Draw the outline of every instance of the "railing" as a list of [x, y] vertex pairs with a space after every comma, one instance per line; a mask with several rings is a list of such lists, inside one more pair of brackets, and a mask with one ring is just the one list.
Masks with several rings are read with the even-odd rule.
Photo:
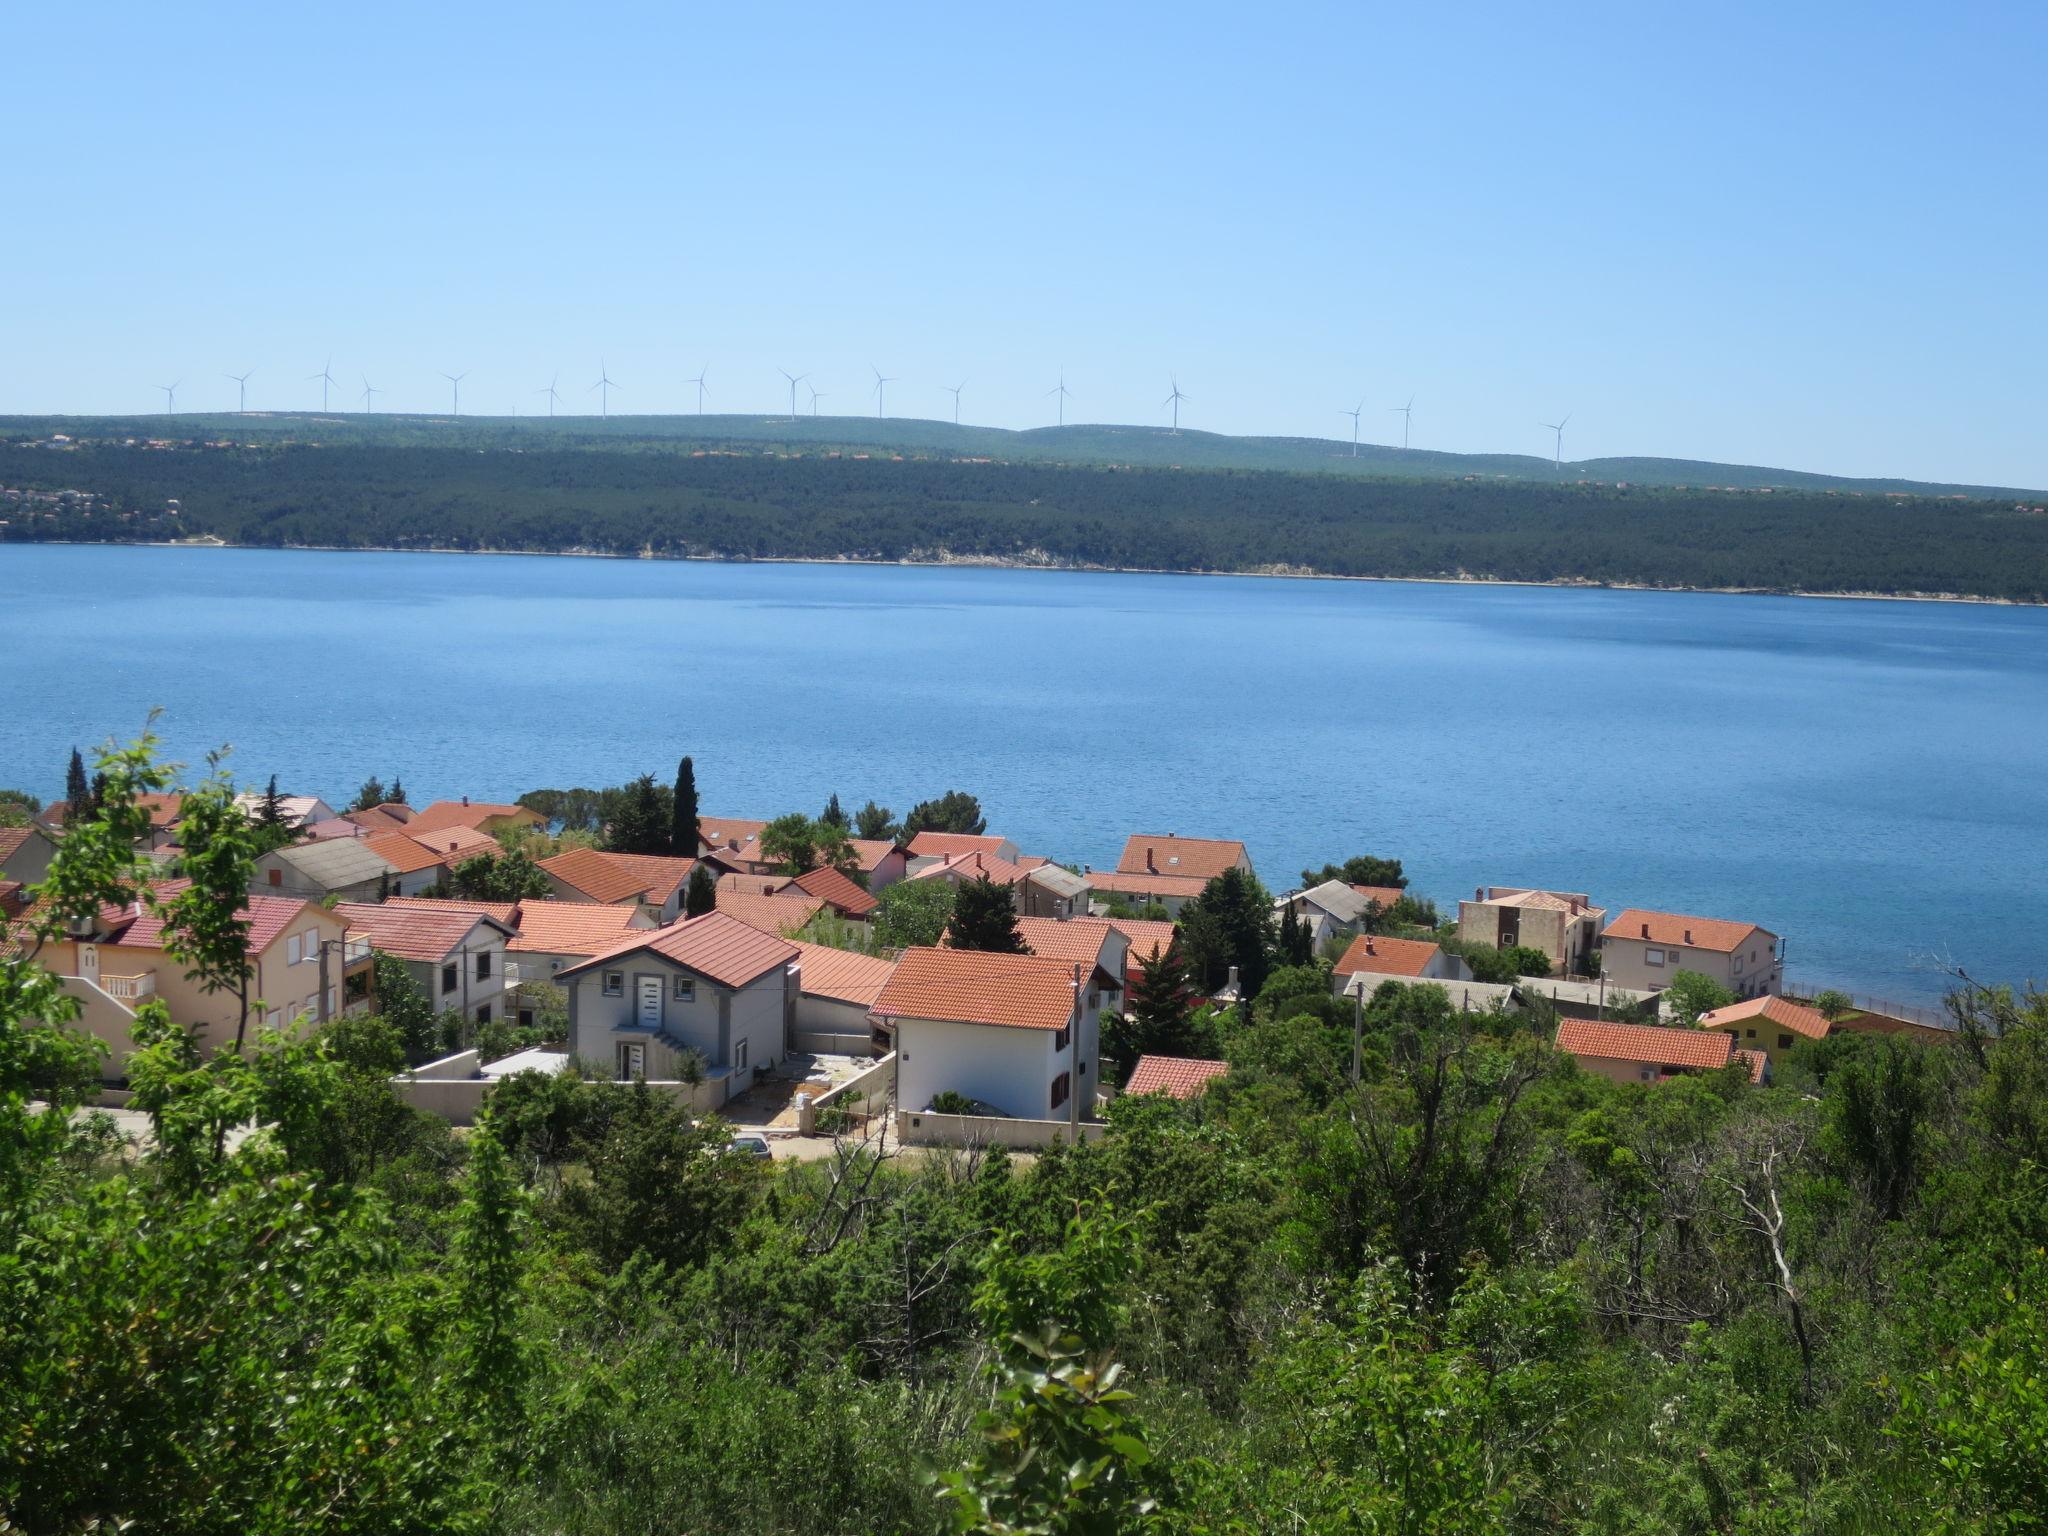
[[150, 997], [155, 994], [155, 979], [153, 971], [129, 975], [102, 975], [99, 979], [100, 988], [111, 997], [123, 1001], [136, 1001]]
[[[1956, 1022], [1945, 1011], [1866, 995], [1845, 993], [1854, 1008], [1860, 1012], [1882, 1015], [1933, 1028], [1953, 1030]], [[1782, 992], [1789, 999], [1809, 1005], [1819, 992], [1802, 986], [1787, 985]]]
[[352, 938], [345, 941], [343, 951], [343, 965], [351, 965], [369, 959], [371, 954], [371, 942], [366, 938]]

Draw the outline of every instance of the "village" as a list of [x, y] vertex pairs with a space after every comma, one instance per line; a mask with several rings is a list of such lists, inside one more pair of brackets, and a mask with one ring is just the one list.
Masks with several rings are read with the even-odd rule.
[[[277, 793], [244, 794], [244, 811], [285, 829], [257, 864], [247, 903], [250, 991], [260, 1024], [299, 1031], [386, 1009], [401, 988], [438, 1020], [438, 1051], [391, 1080], [402, 1100], [460, 1125], [473, 1124], [494, 1087], [522, 1071], [646, 1083], [704, 1112], [719, 1111], [755, 1155], [818, 1155], [835, 1134], [886, 1132], [905, 1145], [1040, 1147], [1102, 1135], [1104, 1107], [1119, 1092], [1191, 1098], [1230, 1068], [1224, 1059], [1145, 1048], [1190, 1037], [1189, 1019], [1247, 1006], [1275, 968], [1319, 966], [1357, 1031], [1384, 988], [1433, 987], [1461, 1012], [1515, 1015], [1588, 1071], [1625, 1084], [1727, 1070], [1761, 1084], [1793, 1049], [1841, 1029], [1945, 1038], [1945, 1020], [1927, 1010], [1786, 988], [1783, 936], [1756, 920], [1598, 906], [1586, 893], [1478, 885], [1448, 921], [1404, 887], [1337, 877], [1400, 868], [1371, 858], [1268, 897], [1242, 839], [1133, 832], [1113, 870], [1068, 866], [983, 829], [853, 837], [835, 799], [821, 823], [696, 816], [691, 854], [631, 852], [556, 839], [549, 818], [525, 804], [443, 799], [417, 809], [398, 798], [339, 812], [321, 798]], [[121, 1103], [138, 1005], [159, 997], [209, 1052], [237, 1036], [239, 997], [200, 985], [166, 955], [162, 923], [138, 902], [69, 932], [40, 956], [79, 1006], [78, 1024], [105, 1046], [103, 1103]], [[65, 831], [66, 801], [0, 832], [0, 915], [21, 921]], [[1183, 925], [1194, 910], [1256, 901], [1251, 948], [1193, 953]], [[179, 795], [151, 796], [144, 857], [166, 867], [178, 857]], [[498, 861], [525, 865], [522, 892], [487, 891]]]

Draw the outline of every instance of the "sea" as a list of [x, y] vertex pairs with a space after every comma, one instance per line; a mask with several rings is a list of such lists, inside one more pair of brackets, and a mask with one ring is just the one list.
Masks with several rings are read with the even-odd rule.
[[152, 731], [194, 773], [222, 746], [238, 779], [344, 803], [366, 777], [401, 778], [412, 798], [510, 799], [534, 787], [604, 786], [693, 757], [705, 815], [761, 817], [875, 800], [900, 814], [919, 800], [963, 788], [1021, 849], [1079, 865], [1110, 867], [1131, 833], [1241, 838], [1275, 893], [1298, 885], [1302, 869], [1363, 852], [1401, 858], [1414, 890], [1445, 908], [1488, 883], [1587, 892], [1597, 903], [1755, 921], [1785, 936], [1789, 981], [1907, 1003], [1937, 1004], [1958, 967], [1979, 981], [2019, 983], [2048, 971], [2048, 936], [2033, 906], [2048, 885], [2048, 610], [1987, 605], [1534, 587], [940, 567], [0, 544], [0, 783], [57, 798], [70, 750]]

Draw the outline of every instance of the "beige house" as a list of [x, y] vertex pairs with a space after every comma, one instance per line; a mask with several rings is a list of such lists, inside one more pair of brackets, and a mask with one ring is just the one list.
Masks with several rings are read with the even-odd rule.
[[1555, 1042], [1557, 1050], [1572, 1055], [1582, 1069], [1618, 1083], [1658, 1083], [1675, 1076], [1719, 1070], [1739, 1062], [1754, 1081], [1762, 1081], [1769, 1063], [1761, 1052], [1738, 1048], [1728, 1034], [1701, 1030], [1584, 1019], [1561, 1020]]
[[1549, 958], [1554, 973], [1564, 975], [1591, 975], [1593, 955], [1606, 911], [1593, 906], [1584, 894], [1509, 887], [1480, 887], [1472, 900], [1459, 902], [1459, 939], [1502, 949], [1520, 946], [1539, 950]]
[[255, 862], [255, 891], [321, 902], [331, 897], [344, 901], [373, 902], [400, 891], [400, 872], [396, 865], [372, 847], [370, 839], [342, 838], [288, 845], [270, 850]]
[[1182, 837], [1175, 834], [1131, 834], [1117, 866], [1117, 874], [1183, 876], [1206, 882], [1233, 868], [1252, 874], [1253, 867], [1244, 843], [1237, 840]]
[[1776, 1064], [1802, 1040], [1823, 1040], [1832, 1031], [1830, 1021], [1817, 1010], [1780, 996], [1760, 996], [1702, 1014], [1697, 1021], [1699, 1029], [1723, 1033], [1738, 1047], [1760, 1053]]
[[1753, 923], [1671, 914], [1630, 908], [1617, 915], [1601, 935], [1601, 975], [1622, 987], [1661, 991], [1679, 969], [1704, 974], [1743, 999], [1776, 993], [1782, 985], [1782, 939]]

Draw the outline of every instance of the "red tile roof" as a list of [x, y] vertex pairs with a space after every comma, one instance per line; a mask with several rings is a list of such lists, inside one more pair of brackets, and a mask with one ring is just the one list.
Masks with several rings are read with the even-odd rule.
[[479, 924], [487, 925], [496, 935], [509, 938], [508, 927], [460, 902], [414, 901], [378, 903], [340, 903], [333, 909], [352, 930], [366, 937], [374, 948], [414, 962], [439, 963], [458, 950]]
[[1098, 964], [1111, 935], [1124, 939], [1108, 920], [1085, 917], [1062, 920], [1040, 917], [1022, 917], [1017, 920], [1018, 930], [1032, 954], [1071, 963]]
[[[237, 911], [237, 916], [248, 923], [248, 950], [251, 955], [261, 955], [310, 910], [321, 910], [317, 904], [295, 898], [254, 895]], [[124, 915], [126, 921], [114, 943], [120, 947], [162, 948], [163, 923], [154, 914], [132, 906]], [[173, 896], [188, 886], [189, 881], [166, 881], [155, 888], [159, 896]]]
[[1161, 953], [1175, 942], [1178, 930], [1173, 922], [1141, 919], [1109, 919], [1110, 924], [1126, 935], [1130, 945], [1127, 961], [1129, 967], [1134, 971], [1141, 961]]
[[1756, 924], [1666, 913], [1631, 908], [1621, 911], [1601, 934], [1603, 941], [1614, 938], [1643, 940], [1654, 944], [1724, 953], [1736, 951], [1755, 934], [1776, 937]]
[[883, 861], [898, 849], [898, 844], [891, 840], [850, 838], [850, 843], [855, 852], [859, 866], [864, 873], [873, 874]]
[[858, 1005], [864, 1008], [872, 1006], [896, 968], [893, 960], [798, 941], [794, 946], [799, 953], [800, 987], [804, 993]]
[[696, 860], [654, 855], [634, 855], [577, 847], [539, 861], [540, 869], [597, 902], [612, 903], [649, 899], [664, 903], [677, 887], [687, 881]]
[[1170, 874], [1196, 877], [1205, 882], [1237, 866], [1246, 856], [1242, 841], [1135, 834], [1128, 839], [1116, 871], [1122, 874]]
[[1003, 858], [1003, 849], [1010, 845], [1008, 839], [999, 836], [962, 834], [933, 831], [923, 831], [911, 838], [907, 845], [907, 851], [913, 857], [949, 858], [972, 853], [982, 853], [998, 859]]
[[1096, 891], [1167, 898], [1193, 898], [1201, 895], [1208, 881], [1203, 877], [1178, 874], [1135, 874], [1107, 871], [1091, 871], [1084, 877], [1091, 889]]
[[752, 927], [723, 912], [714, 912], [629, 936], [619, 944], [557, 974], [567, 978], [640, 951], [654, 952], [719, 984], [739, 988], [797, 958], [797, 947]]
[[1402, 887], [1387, 887], [1353, 884], [1350, 889], [1366, 900], [1374, 903], [1383, 910], [1390, 908], [1409, 893]]
[[422, 831], [416, 821], [408, 825], [404, 833], [430, 852], [454, 863], [482, 855], [497, 855], [502, 853], [501, 845], [491, 836], [475, 828], [461, 825], [446, 825]]
[[400, 832], [388, 831], [368, 835], [363, 840], [363, 845], [396, 868], [402, 874], [448, 865], [450, 855], [432, 853], [420, 842]]
[[793, 884], [807, 894], [824, 902], [846, 917], [860, 919], [867, 917], [878, 905], [877, 899], [840, 870], [822, 866], [796, 878]]
[[1766, 996], [1737, 1003], [1701, 1014], [1698, 1021], [1701, 1028], [1722, 1029], [1753, 1021], [1768, 1020], [1783, 1029], [1810, 1039], [1822, 1039], [1828, 1035], [1831, 1027], [1826, 1017], [1816, 1010], [1780, 996]]
[[400, 814], [402, 807], [377, 806], [365, 810], [344, 813], [343, 818], [371, 832], [400, 832], [410, 823], [410, 814]]
[[[142, 793], [135, 797], [137, 804], [148, 811], [151, 828], [158, 830], [168, 829], [178, 822], [182, 813], [183, 793]], [[67, 801], [56, 801], [45, 807], [39, 815], [45, 826], [62, 827], [68, 819], [69, 806]]]
[[1751, 1083], [1762, 1083], [1770, 1062], [1766, 1052], [1747, 1048], [1737, 1047], [1733, 1053], [1734, 1058], [1745, 1063], [1749, 1067]]
[[731, 818], [699, 818], [700, 838], [704, 846], [729, 852], [736, 852], [750, 841], [755, 840], [768, 824], [766, 821]]
[[477, 914], [487, 916], [509, 928], [516, 928], [521, 903], [463, 899], [446, 899], [430, 897], [393, 897], [386, 900], [382, 905], [404, 907], [416, 907], [433, 910], [465, 909]]
[[1063, 961], [940, 948], [913, 948], [906, 950], [871, 1011], [880, 1018], [900, 1017], [1049, 1030], [1065, 1029], [1072, 1021], [1075, 1005], [1072, 965]]
[[1354, 938], [1334, 967], [1335, 975], [1359, 974], [1421, 976], [1440, 953], [1440, 947], [1435, 942], [1362, 934]]
[[775, 895], [787, 889], [792, 883], [792, 877], [781, 874], [759, 874], [729, 871], [719, 876], [714, 884], [718, 895], [733, 894], [760, 896]]
[[1728, 1065], [1735, 1051], [1731, 1038], [1716, 1031], [1579, 1019], [1562, 1019], [1558, 1025], [1556, 1047], [1575, 1056], [1603, 1058], [1671, 1068], [1714, 1070]]
[[539, 825], [544, 820], [536, 812], [513, 804], [443, 800], [434, 802], [416, 813], [406, 825], [415, 833], [441, 830], [454, 825], [480, 831], [487, 821], [509, 819], [524, 825]]
[[1159, 1092], [1178, 1099], [1190, 1099], [1203, 1091], [1210, 1082], [1227, 1074], [1230, 1065], [1221, 1061], [1144, 1054], [1137, 1061], [1123, 1091], [1127, 1094], [1138, 1095]]
[[944, 878], [955, 882], [986, 879], [1000, 885], [1013, 886], [1028, 873], [1017, 865], [992, 854], [977, 851], [941, 857], [940, 862], [929, 865], [915, 873], [912, 878]]
[[39, 837], [45, 836], [39, 829], [29, 826], [0, 827], [0, 862], [13, 856], [27, 841], [32, 834]]
[[817, 916], [824, 904], [812, 896], [790, 894], [758, 895], [722, 891], [717, 896], [715, 909], [765, 933], [780, 936], [802, 928]]
[[591, 956], [615, 947], [633, 933], [653, 930], [632, 928], [639, 910], [631, 906], [529, 899], [516, 904], [517, 935], [507, 946], [511, 952]]

